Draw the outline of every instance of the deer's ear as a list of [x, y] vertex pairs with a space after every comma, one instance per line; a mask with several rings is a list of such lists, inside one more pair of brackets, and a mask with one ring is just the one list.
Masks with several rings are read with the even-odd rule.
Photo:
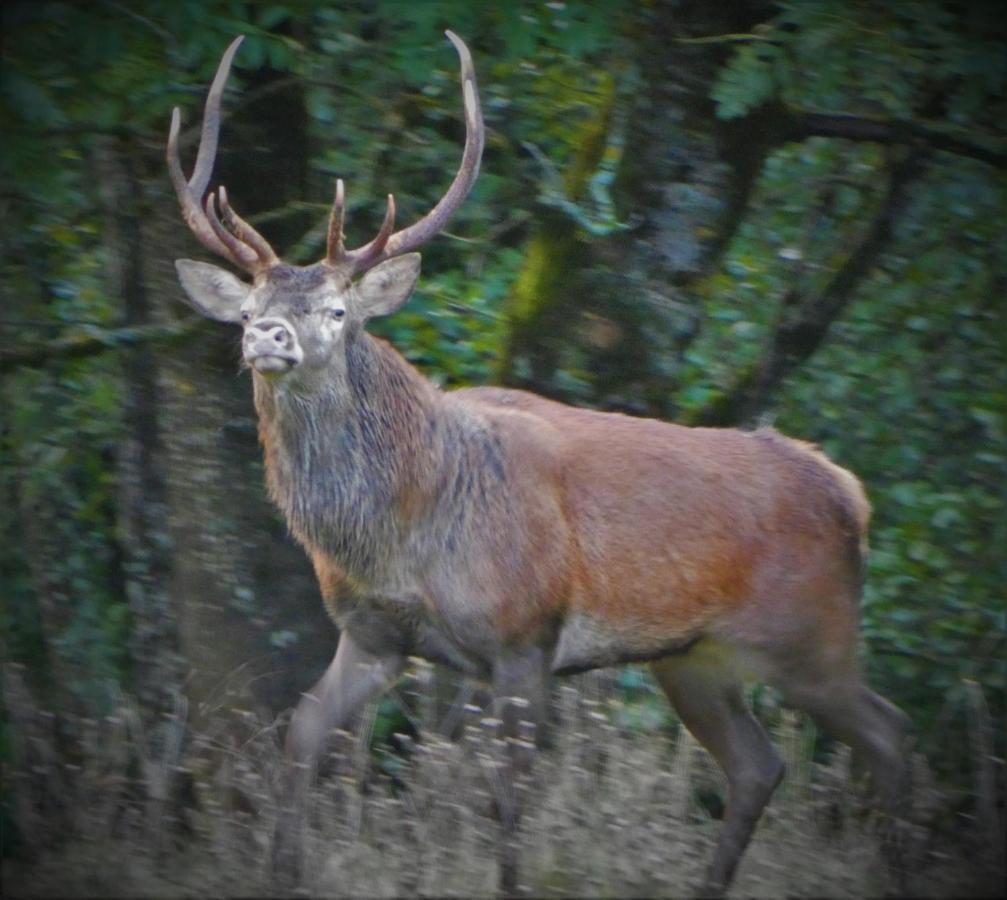
[[360, 310], [365, 318], [389, 315], [399, 309], [411, 295], [420, 271], [421, 257], [419, 253], [410, 253], [384, 261], [367, 272], [356, 285], [356, 294]]
[[176, 270], [189, 302], [198, 312], [207, 317], [218, 321], [236, 323], [241, 321], [241, 306], [251, 288], [229, 272], [215, 265], [181, 258], [175, 262]]

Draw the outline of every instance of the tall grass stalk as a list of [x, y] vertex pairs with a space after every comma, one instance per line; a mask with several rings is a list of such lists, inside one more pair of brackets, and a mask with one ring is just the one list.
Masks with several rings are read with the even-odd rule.
[[[102, 720], [59, 720], [36, 707], [17, 669], [4, 669], [4, 697], [15, 759], [3, 772], [4, 793], [23, 841], [4, 866], [4, 896], [77, 897], [273, 896], [268, 873], [269, 839], [277, 814], [277, 779], [281, 758], [277, 724], [247, 713], [228, 735], [186, 732], [184, 705], [148, 733], [128, 698]], [[724, 787], [708, 755], [684, 729], [645, 733], [615, 726], [622, 717], [604, 676], [582, 676], [562, 684], [556, 692], [546, 749], [539, 753], [533, 772], [520, 788], [529, 803], [521, 829], [522, 881], [529, 894], [543, 897], [690, 896], [699, 886], [715, 840], [721, 806], [709, 798]], [[377, 764], [365, 736], [340, 735], [309, 802], [304, 830], [307, 861], [305, 897], [494, 896], [498, 825], [492, 813], [502, 799], [495, 772], [504, 752], [486, 712], [466, 703], [459, 712], [456, 741], [431, 733], [400, 743], [409, 750], [395, 773]], [[825, 762], [812, 759], [813, 731], [798, 717], [786, 715], [776, 733], [791, 773], [773, 800], [740, 867], [732, 895], [750, 897], [808, 896], [845, 898], [889, 895], [898, 888], [881, 852], [876, 823], [851, 782], [850, 753], [839, 746]], [[1002, 765], [989, 757], [989, 716], [977, 685], [968, 689], [976, 788], [969, 820], [958, 817], [921, 757], [916, 757], [910, 831], [912, 845], [904, 892], [922, 897], [1001, 896], [1003, 883]]]

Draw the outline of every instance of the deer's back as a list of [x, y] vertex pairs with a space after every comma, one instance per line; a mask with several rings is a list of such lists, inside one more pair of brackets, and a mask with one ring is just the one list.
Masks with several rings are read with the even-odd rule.
[[[598, 654], [612, 653], [613, 659], [650, 658], [716, 632], [733, 638], [768, 615], [795, 625], [808, 620], [846, 631], [854, 625], [870, 509], [858, 480], [808, 443], [791, 440], [768, 428], [750, 432], [728, 429], [690, 428], [653, 420], [574, 408], [521, 391], [482, 388], [456, 392], [456, 399], [483, 412], [508, 444], [528, 445], [528, 430], [540, 430], [549, 449], [549, 472], [536, 471], [538, 453], [528, 454], [526, 477], [546, 492], [558, 492], [568, 546], [564, 556], [572, 573], [562, 617], [564, 623], [556, 669], [598, 665]], [[817, 607], [818, 616], [805, 616], [808, 604]]]

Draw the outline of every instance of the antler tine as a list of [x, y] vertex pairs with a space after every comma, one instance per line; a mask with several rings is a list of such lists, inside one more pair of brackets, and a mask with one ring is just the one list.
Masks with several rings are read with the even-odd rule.
[[202, 197], [208, 187], [217, 153], [222, 98], [234, 56], [245, 37], [239, 36], [232, 41], [223, 54], [208, 93], [204, 108], [204, 114], [199, 145], [192, 175], [189, 180], [190, 187], [198, 197]]
[[337, 181], [336, 197], [330, 219], [325, 263], [331, 265], [350, 260], [354, 273], [359, 273], [385, 259], [407, 253], [428, 241], [441, 230], [466, 197], [477, 178], [485, 137], [485, 132], [478, 95], [474, 66], [470, 52], [464, 42], [453, 32], [445, 31], [460, 57], [461, 77], [466, 123], [466, 140], [460, 167], [448, 191], [428, 214], [411, 226], [391, 234], [395, 213], [394, 198], [389, 194], [386, 216], [377, 236], [367, 245], [352, 251], [345, 250], [342, 240], [344, 209], [342, 181]]
[[386, 246], [392, 235], [396, 212], [394, 196], [390, 193], [387, 198], [386, 214], [378, 233], [372, 241], [362, 247], [352, 251], [345, 252], [343, 258], [351, 261], [353, 273], [362, 272], [376, 264], [379, 260], [386, 257]]
[[327, 249], [325, 262], [330, 265], [334, 265], [343, 260], [345, 256], [344, 231], [345, 207], [345, 187], [342, 179], [337, 179], [334, 200], [330, 215], [327, 238]]
[[220, 126], [221, 100], [234, 56], [244, 37], [239, 35], [225, 50], [207, 96], [199, 146], [192, 175], [187, 181], [182, 168], [178, 146], [181, 118], [179, 108], [173, 110], [166, 151], [166, 157], [171, 178], [185, 220], [196, 237], [208, 249], [253, 274], [278, 262], [276, 255], [264, 238], [230, 209], [222, 188], [220, 202], [227, 220], [235, 232], [234, 236], [227, 232], [216, 216], [215, 201], [208, 197], [205, 207], [202, 198], [209, 184], [216, 156]]
[[[215, 192], [210, 192], [204, 200], [204, 211], [207, 219], [215, 235], [228, 249], [229, 255], [243, 267], [250, 271], [256, 271], [261, 261], [259, 257], [252, 248], [226, 229], [221, 223], [216, 211], [217, 198]], [[224, 199], [221, 195], [221, 203], [223, 207]]]
[[234, 257], [226, 246], [215, 234], [197, 197], [186, 180], [181, 167], [177, 144], [180, 127], [180, 109], [174, 108], [172, 115], [166, 154], [170, 174], [180, 205], [183, 217], [195, 236], [205, 247], [240, 267], [244, 267], [243, 263]]
[[466, 125], [466, 139], [461, 164], [455, 177], [447, 192], [431, 211], [420, 220], [390, 237], [384, 251], [384, 258], [404, 254], [420, 246], [441, 231], [468, 194], [477, 178], [485, 139], [485, 131], [478, 94], [475, 71], [471, 55], [466, 45], [454, 32], [447, 30], [445, 34], [455, 47], [460, 59], [461, 78]]
[[222, 184], [219, 188], [219, 201], [225, 224], [229, 227], [236, 237], [254, 250], [263, 266], [268, 267], [276, 264], [280, 261], [273, 249], [266, 239], [251, 225], [238, 215], [229, 204], [225, 187]]

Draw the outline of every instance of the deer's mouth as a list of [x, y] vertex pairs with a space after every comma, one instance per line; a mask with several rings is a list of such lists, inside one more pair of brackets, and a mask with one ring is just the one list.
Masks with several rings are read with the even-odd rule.
[[281, 374], [290, 370], [300, 361], [293, 356], [286, 354], [259, 354], [252, 356], [246, 356], [246, 361], [253, 369], [261, 374]]

